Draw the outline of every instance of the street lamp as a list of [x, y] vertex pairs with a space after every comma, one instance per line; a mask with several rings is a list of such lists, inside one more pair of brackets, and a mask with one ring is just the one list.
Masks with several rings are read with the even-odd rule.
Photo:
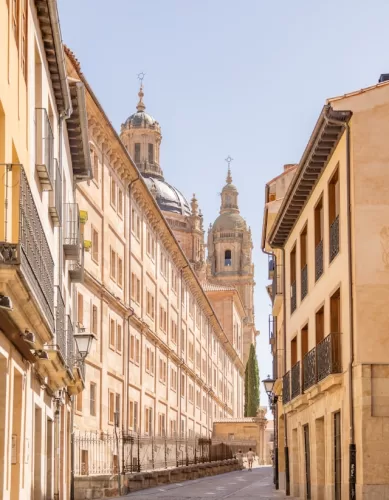
[[74, 338], [80, 357], [79, 361], [83, 364], [90, 351], [92, 344], [93, 340], [97, 338], [95, 335], [91, 333], [75, 333]]
[[268, 377], [262, 381], [264, 385], [265, 389], [266, 392], [270, 400], [271, 396], [272, 397], [275, 380], [270, 377], [270, 375], [268, 375]]

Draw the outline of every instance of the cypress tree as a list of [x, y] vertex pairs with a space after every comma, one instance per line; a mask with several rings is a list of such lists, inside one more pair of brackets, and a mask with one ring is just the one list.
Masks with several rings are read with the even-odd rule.
[[250, 351], [248, 360], [246, 365], [245, 374], [245, 402], [244, 413], [245, 417], [252, 417], [256, 416], [259, 405], [259, 375], [258, 364], [254, 346], [253, 343], [250, 347]]

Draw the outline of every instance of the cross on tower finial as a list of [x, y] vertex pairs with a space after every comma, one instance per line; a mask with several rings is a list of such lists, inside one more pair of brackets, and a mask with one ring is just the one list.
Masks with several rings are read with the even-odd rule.
[[138, 74], [137, 77], [140, 82], [140, 89], [138, 94], [139, 98], [139, 101], [137, 105], [137, 110], [140, 112], [145, 110], [145, 105], [143, 101], [144, 94], [143, 91], [143, 80], [145, 76], [145, 74], [146, 73], [142, 72]]
[[227, 178], [226, 180], [227, 184], [231, 184], [232, 182], [231, 170], [230, 165], [233, 160], [233, 158], [229, 155], [225, 160], [228, 164], [228, 171]]

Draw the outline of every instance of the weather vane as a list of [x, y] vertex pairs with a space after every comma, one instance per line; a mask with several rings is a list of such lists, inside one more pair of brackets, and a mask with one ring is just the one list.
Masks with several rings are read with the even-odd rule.
[[137, 76], [137, 77], [141, 84], [143, 84], [143, 80], [145, 76], [145, 73], [144, 72], [140, 72]]
[[228, 163], [228, 167], [230, 168], [230, 164], [233, 160], [233, 158], [229, 156], [224, 160]]

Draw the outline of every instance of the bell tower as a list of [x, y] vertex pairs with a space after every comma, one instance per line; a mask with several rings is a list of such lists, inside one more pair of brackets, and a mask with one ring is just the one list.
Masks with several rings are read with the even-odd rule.
[[226, 183], [221, 192], [221, 201], [220, 214], [213, 224], [208, 228], [208, 238], [207, 279], [214, 283], [234, 286], [238, 291], [245, 309], [246, 316], [244, 322], [243, 338], [244, 350], [244, 361], [247, 360], [251, 343], [255, 345], [255, 338], [258, 333], [255, 328], [254, 319], [254, 266], [252, 262], [252, 251], [253, 247], [251, 231], [243, 217], [241, 216], [238, 204], [238, 191], [232, 181], [231, 166], [232, 158], [227, 157], [228, 169]]

